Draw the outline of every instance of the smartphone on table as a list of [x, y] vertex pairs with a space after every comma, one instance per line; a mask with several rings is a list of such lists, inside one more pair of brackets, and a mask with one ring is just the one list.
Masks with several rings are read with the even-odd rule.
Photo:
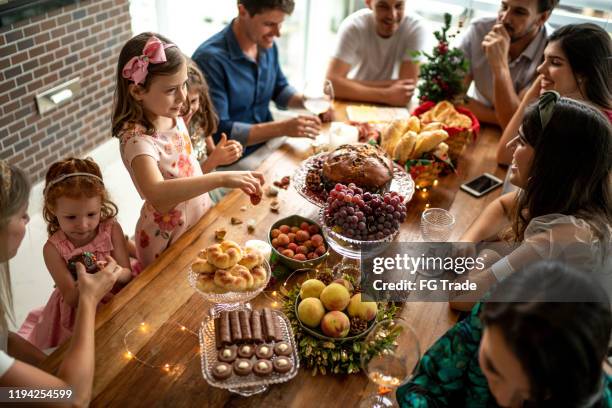
[[488, 173], [485, 173], [468, 182], [461, 185], [460, 188], [463, 190], [476, 197], [481, 197], [486, 194], [490, 192], [503, 184], [502, 180]]

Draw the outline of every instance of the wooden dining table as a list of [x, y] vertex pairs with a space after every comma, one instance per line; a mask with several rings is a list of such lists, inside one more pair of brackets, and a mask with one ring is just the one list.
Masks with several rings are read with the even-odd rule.
[[[312, 375], [311, 371], [301, 367], [296, 377], [285, 383], [273, 385], [266, 392], [246, 398], [209, 385], [202, 375], [198, 331], [211, 306], [187, 283], [188, 268], [201, 250], [215, 242], [215, 230], [223, 228], [227, 231], [226, 237], [241, 244], [251, 239], [267, 240], [270, 226], [278, 219], [295, 214], [315, 219], [319, 208], [309, 203], [291, 186], [286, 190], [281, 190], [277, 198], [280, 203], [279, 213], [272, 212], [269, 205], [271, 198], [265, 197], [259, 205], [252, 206], [247, 195], [234, 190], [205, 214], [199, 222], [174, 243], [154, 262], [109, 302], [98, 309], [95, 328], [95, 373], [91, 406], [107, 407], [163, 406], [172, 407], [300, 407], [309, 406], [332, 407], [352, 407], [377, 388], [364, 374], [340, 375]], [[460, 184], [485, 172], [504, 178], [505, 170], [496, 164], [495, 153], [500, 129], [486, 126], [481, 129], [475, 142], [468, 147], [458, 162], [456, 173], [440, 177], [436, 186], [426, 191], [417, 191], [407, 206], [409, 215], [402, 225], [398, 241], [420, 241], [419, 223], [422, 211], [428, 206], [448, 209], [457, 219], [451, 240], [457, 239], [492, 200], [499, 196], [501, 188], [481, 198], [475, 198], [460, 190]], [[411, 324], [418, 336], [422, 352], [457, 321], [458, 315], [444, 302], [406, 302], [398, 313]], [[293, 174], [302, 161], [313, 154], [310, 140], [287, 138], [284, 144], [263, 162], [258, 170], [264, 173], [267, 184]], [[57, 370], [68, 347], [65, 343], [46, 359], [43, 368], [51, 373]], [[269, 294], [273, 287], [250, 302], [255, 307], [281, 307], [281, 301]], [[348, 102], [334, 102], [336, 120], [345, 121]], [[246, 223], [250, 219], [255, 220], [255, 230], [249, 234]], [[243, 220], [243, 224], [231, 225], [232, 216]]]

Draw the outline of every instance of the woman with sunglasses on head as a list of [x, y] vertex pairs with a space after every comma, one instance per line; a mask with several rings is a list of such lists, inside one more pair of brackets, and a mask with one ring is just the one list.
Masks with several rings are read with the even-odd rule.
[[483, 295], [491, 285], [503, 279], [522, 266], [543, 258], [561, 259], [581, 269], [591, 271], [600, 269], [612, 250], [612, 126], [607, 118], [598, 110], [581, 102], [561, 97], [553, 90], [543, 94], [537, 103], [528, 107], [517, 135], [511, 142], [515, 147], [509, 180], [520, 189], [506, 194], [491, 202], [461, 237], [462, 242], [504, 241], [515, 243], [518, 247], [485, 270], [475, 272], [465, 277], [479, 285], [478, 291], [470, 294], [470, 303], [459, 302], [467, 296], [455, 297], [450, 306], [462, 310], [470, 310], [477, 295]]
[[568, 25], [561, 27], [550, 36], [544, 52], [544, 62], [537, 68], [538, 76], [523, 97], [521, 104], [505, 129], [497, 147], [497, 159], [500, 164], [510, 165], [514, 146], [507, 144], [516, 134], [521, 123], [527, 107], [537, 99], [541, 93], [551, 90], [558, 92], [562, 96], [589, 103], [597, 108], [612, 121], [612, 40], [607, 32], [599, 26], [589, 23]]

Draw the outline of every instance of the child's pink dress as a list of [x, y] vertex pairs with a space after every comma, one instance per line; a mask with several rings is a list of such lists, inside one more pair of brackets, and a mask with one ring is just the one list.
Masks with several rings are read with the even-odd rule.
[[[76, 315], [76, 309], [67, 304], [58, 288], [55, 288], [45, 306], [31, 311], [18, 332], [24, 338], [42, 350], [58, 346], [71, 337]], [[57, 250], [62, 258], [67, 262], [74, 256], [87, 252], [93, 253], [98, 260], [105, 260], [112, 252], [114, 248], [112, 242], [111, 235], [113, 226], [116, 221], [112, 218], [99, 223], [98, 233], [92, 241], [84, 246], [76, 248], [69, 240], [63, 231], [59, 230], [52, 235], [48, 240]], [[102, 303], [111, 297], [107, 295]]]
[[[141, 197], [145, 199], [142, 190], [136, 180], [132, 167], [133, 158], [143, 155], [151, 156], [156, 162], [160, 172], [165, 180], [196, 176], [202, 176], [202, 172], [193, 150], [188, 132], [182, 118], [176, 118], [176, 127], [167, 131], [156, 131], [151, 135], [147, 135], [143, 126], [135, 124], [127, 124], [119, 136], [121, 141], [120, 145], [121, 157]], [[166, 213], [159, 213], [147, 200], [143, 205], [135, 233], [135, 241], [138, 260], [144, 269], [153, 262], [166, 248], [180, 237], [183, 233], [196, 224], [213, 204], [207, 193], [181, 203]]]

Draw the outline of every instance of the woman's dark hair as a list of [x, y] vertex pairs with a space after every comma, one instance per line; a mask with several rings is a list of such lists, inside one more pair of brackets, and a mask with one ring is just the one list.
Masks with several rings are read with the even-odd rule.
[[[113, 100], [112, 135], [118, 137], [126, 123], [132, 123], [144, 126], [147, 134], [152, 134], [155, 130], [153, 124], [146, 118], [142, 106], [132, 96], [129, 91], [129, 87], [132, 81], [123, 77], [122, 72], [127, 62], [134, 57], [142, 55], [145, 44], [153, 36], [157, 37], [164, 45], [173, 43], [169, 39], [157, 33], [145, 32], [135, 36], [126, 42], [121, 51], [118, 59], [116, 75], [116, 87]], [[147, 68], [148, 74], [142, 84], [136, 85], [148, 90], [154, 77], [172, 75], [178, 72], [182, 65], [186, 63], [185, 57], [178, 47], [170, 47], [165, 49], [166, 63], [149, 64]], [[189, 104], [187, 100], [183, 105], [181, 116], [189, 112]]]
[[570, 65], [575, 79], [584, 81], [585, 99], [602, 108], [612, 109], [612, 59], [612, 41], [608, 33], [600, 27], [591, 23], [572, 24], [561, 27], [552, 33], [548, 40], [549, 44], [558, 41]]
[[513, 216], [512, 229], [515, 241], [520, 242], [524, 240], [524, 232], [530, 220], [536, 217], [549, 214], [561, 214], [579, 216], [589, 222], [601, 239], [610, 233], [604, 225], [612, 225], [612, 128], [608, 119], [596, 109], [583, 103], [567, 98], [560, 98], [546, 127], [542, 130], [540, 114], [537, 102], [527, 109], [522, 124], [523, 139], [535, 150], [527, 184], [518, 194]]
[[485, 326], [493, 326], [500, 331], [507, 345], [519, 360], [529, 380], [531, 397], [536, 406], [567, 407], [596, 406], [586, 403], [600, 395], [604, 373], [602, 367], [606, 356], [612, 328], [612, 315], [608, 296], [601, 286], [591, 275], [571, 268], [557, 262], [543, 261], [532, 265], [511, 275], [494, 289], [489, 302], [484, 304], [481, 317]]

